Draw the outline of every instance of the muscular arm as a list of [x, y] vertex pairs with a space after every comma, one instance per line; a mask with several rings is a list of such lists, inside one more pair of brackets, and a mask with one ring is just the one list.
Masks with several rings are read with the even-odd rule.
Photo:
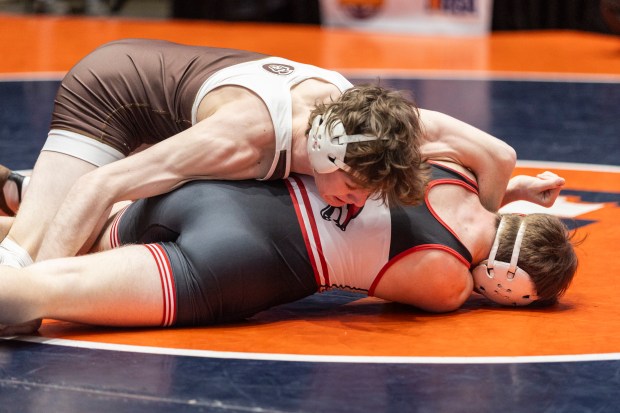
[[507, 189], [502, 202], [502, 206], [512, 202], [521, 200], [531, 202], [545, 207], [549, 207], [553, 205], [565, 183], [565, 179], [552, 172], [546, 171], [535, 176], [518, 175], [514, 177], [509, 181]]
[[264, 168], [261, 162], [263, 152], [258, 147], [263, 135], [269, 137], [265, 141], [273, 142], [271, 122], [268, 126], [247, 115], [242, 117], [235, 115], [242, 113], [237, 103], [235, 111], [219, 109], [216, 113], [187, 130], [125, 159], [109, 164], [81, 177], [71, 189], [60, 208], [46, 235], [36, 261], [77, 254], [94, 232], [99, 231], [109, 208], [116, 202], [153, 196], [167, 192], [189, 180], [198, 179], [247, 179], [259, 177]]
[[456, 163], [470, 170], [475, 174], [479, 187], [481, 204], [490, 211], [497, 211], [501, 205], [505, 191], [516, 163], [516, 154], [513, 148], [504, 142], [468, 124], [441, 113], [422, 109], [420, 114], [425, 130], [424, 140], [421, 144], [422, 155], [432, 160], [441, 160]]

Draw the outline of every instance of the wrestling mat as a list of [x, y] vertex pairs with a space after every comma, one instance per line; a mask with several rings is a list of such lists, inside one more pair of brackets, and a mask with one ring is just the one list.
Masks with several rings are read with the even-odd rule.
[[[182, 42], [253, 49], [340, 70], [357, 84], [372, 81], [412, 92], [420, 106], [449, 113], [507, 140], [519, 153], [518, 173], [534, 174], [550, 169], [567, 179], [566, 189], [550, 212], [561, 217], [587, 239], [578, 249], [580, 267], [573, 284], [558, 305], [543, 309], [502, 308], [476, 296], [454, 313], [437, 315], [347, 292], [332, 291], [263, 312], [242, 323], [202, 328], [140, 329], [103, 328], [46, 320], [38, 335], [0, 340], [0, 400], [5, 411], [250, 412], [491, 412], [501, 410], [509, 412], [617, 412], [620, 383], [620, 260], [616, 254], [620, 239], [620, 153], [618, 107], [620, 100], [620, 45], [615, 37], [575, 33], [498, 34], [486, 39], [439, 39], [359, 34], [299, 27], [167, 22], [143, 22], [0, 16], [0, 30], [13, 27], [0, 47], [4, 58], [0, 67], [0, 162], [14, 169], [31, 168], [45, 136], [54, 95], [63, 71], [98, 44], [120, 37], [157, 37]], [[537, 209], [528, 204], [512, 204], [510, 212], [531, 212]], [[362, 42], [363, 56], [351, 49], [352, 42]], [[68, 33], [86, 33], [80, 40]]]

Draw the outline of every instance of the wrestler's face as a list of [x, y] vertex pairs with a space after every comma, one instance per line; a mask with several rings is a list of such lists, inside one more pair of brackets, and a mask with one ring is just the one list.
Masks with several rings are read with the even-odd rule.
[[370, 194], [370, 191], [362, 187], [347, 173], [341, 170], [337, 171], [325, 174], [314, 172], [315, 182], [320, 195], [329, 205], [339, 207], [348, 204], [353, 204], [361, 208], [365, 203]]

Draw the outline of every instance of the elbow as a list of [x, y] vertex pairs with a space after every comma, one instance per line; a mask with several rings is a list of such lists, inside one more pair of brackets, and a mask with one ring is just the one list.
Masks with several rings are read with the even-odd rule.
[[467, 297], [463, 297], [457, 294], [457, 295], [444, 296], [431, 306], [424, 310], [436, 313], [446, 313], [455, 311], [459, 309], [464, 303], [469, 295]]
[[514, 148], [502, 141], [502, 146], [501, 150], [497, 154], [497, 158], [509, 173], [511, 175], [516, 165], [517, 154]]
[[445, 286], [441, 292], [437, 292], [437, 295], [433, 301], [432, 305], [425, 309], [425, 310], [436, 313], [444, 313], [456, 311], [460, 308], [471, 295], [473, 288], [473, 280], [466, 278], [461, 282], [455, 282]]
[[113, 187], [110, 183], [110, 179], [106, 175], [105, 171], [101, 168], [98, 168], [85, 174], [78, 178], [72, 187], [71, 192], [74, 197], [81, 198], [88, 198], [92, 197], [104, 201], [109, 197], [113, 197]]
[[507, 156], [506, 154], [508, 161], [506, 162], [509, 162], [511, 166], [511, 171], [516, 166], [517, 156], [516, 150], [512, 147], [508, 145], [507, 146]]

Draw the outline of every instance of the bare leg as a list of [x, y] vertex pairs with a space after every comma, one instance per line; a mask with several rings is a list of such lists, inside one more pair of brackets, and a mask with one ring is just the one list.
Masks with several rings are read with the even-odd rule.
[[96, 168], [94, 165], [68, 155], [46, 151], [42, 151], [37, 161], [28, 187], [28, 191], [20, 207], [14, 223], [9, 232], [8, 236], [28, 252], [32, 258], [36, 257], [45, 233], [67, 193], [71, 187], [79, 177]]
[[9, 231], [13, 223], [14, 219], [13, 217], [0, 216], [0, 240], [5, 238]]
[[157, 326], [162, 324], [163, 305], [161, 281], [157, 266], [149, 250], [140, 244], [125, 247], [90, 255], [39, 262], [22, 269], [0, 266], [0, 323], [7, 325], [15, 325], [42, 318], [49, 318], [96, 325], [121, 326]]

